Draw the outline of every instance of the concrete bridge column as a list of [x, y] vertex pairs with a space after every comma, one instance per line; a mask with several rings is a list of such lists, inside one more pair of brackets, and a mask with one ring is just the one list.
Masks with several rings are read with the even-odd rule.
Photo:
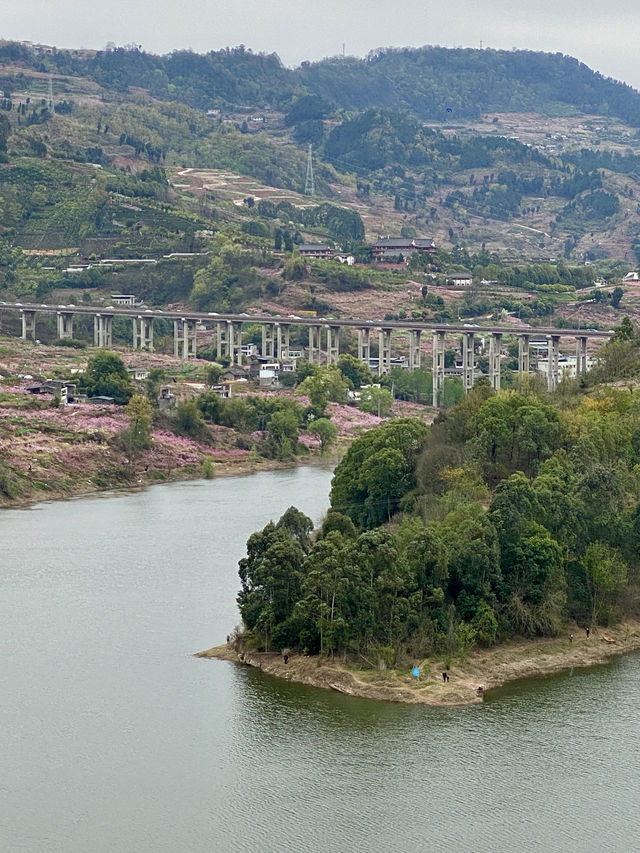
[[69, 339], [73, 338], [73, 318], [74, 316], [72, 312], [65, 312], [57, 311], [57, 335], [59, 339]]
[[548, 366], [547, 387], [548, 391], [552, 392], [556, 390], [559, 378], [559, 347], [560, 335], [547, 335], [548, 349]]
[[587, 369], [587, 336], [578, 336], [576, 339], [576, 377], [579, 378]]
[[317, 326], [309, 325], [309, 362], [320, 364], [321, 360], [321, 326]]
[[284, 324], [276, 323], [277, 343], [277, 355], [280, 360], [289, 358], [290, 344], [290, 324]]
[[378, 375], [382, 376], [390, 371], [391, 365], [391, 329], [379, 329], [379, 344], [378, 367]]
[[113, 345], [113, 335], [112, 331], [113, 315], [105, 314], [94, 314], [94, 346], [101, 348], [111, 348]]
[[229, 341], [228, 332], [229, 330], [228, 323], [221, 321], [216, 321], [216, 359], [219, 360], [223, 357], [227, 357], [229, 354]]
[[142, 319], [140, 333], [141, 331], [140, 340], [140, 347], [154, 352], [154, 321], [152, 317], [143, 317]]
[[530, 367], [530, 352], [529, 350], [530, 334], [518, 334], [518, 371], [520, 383], [522, 381], [524, 375], [529, 373]]
[[463, 386], [464, 392], [467, 393], [472, 389], [474, 382], [474, 365], [475, 361], [474, 340], [474, 332], [464, 332], [462, 338], [462, 356]]
[[133, 317], [133, 349], [141, 348], [141, 350], [145, 349], [150, 351], [154, 351], [153, 340], [153, 318], [144, 316]]
[[180, 344], [182, 340], [182, 322], [177, 319], [174, 319], [174, 357], [179, 357], [180, 353]]
[[502, 333], [492, 332], [489, 338], [489, 379], [491, 386], [495, 391], [500, 390], [501, 378], [501, 360], [500, 362]]
[[229, 328], [230, 350], [230, 359], [232, 364], [234, 363], [240, 366], [242, 365], [243, 358], [242, 351], [242, 322], [236, 322], [234, 323], [230, 323]]
[[357, 329], [358, 341], [358, 359], [363, 362], [368, 366], [370, 361], [370, 329], [365, 327]]
[[421, 330], [409, 330], [409, 368], [411, 371], [420, 369], [421, 365]]
[[28, 337], [35, 341], [36, 340], [35, 321], [36, 311], [25, 309], [21, 309], [20, 311], [22, 323], [22, 339], [26, 340]]
[[195, 358], [197, 350], [197, 321], [186, 318], [182, 318], [174, 320], [174, 356], [177, 357], [181, 354], [183, 359], [186, 360], [191, 357]]
[[327, 357], [327, 365], [336, 364], [339, 356], [339, 336], [340, 328], [335, 326], [327, 326], [326, 331], [327, 349], [326, 347]]
[[274, 345], [275, 341], [274, 330], [274, 324], [270, 323], [262, 323], [262, 344], [261, 353], [262, 357], [273, 360], [275, 356]]
[[446, 333], [443, 331], [433, 331], [433, 355], [432, 362], [433, 396], [433, 407], [438, 409], [442, 401], [442, 397], [444, 389], [445, 365], [445, 347]]

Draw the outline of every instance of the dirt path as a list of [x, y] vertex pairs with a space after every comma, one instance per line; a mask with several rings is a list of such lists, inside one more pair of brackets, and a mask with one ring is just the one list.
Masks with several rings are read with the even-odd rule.
[[[198, 657], [215, 658], [257, 667], [270, 674], [295, 682], [365, 698], [446, 707], [480, 703], [487, 691], [519, 679], [546, 675], [578, 667], [586, 667], [604, 663], [615, 655], [640, 650], [640, 622], [630, 621], [610, 629], [596, 629], [588, 639], [584, 630], [575, 626], [563, 637], [510, 642], [487, 650], [476, 651], [463, 662], [455, 662], [448, 671], [449, 682], [442, 681], [443, 663], [437, 659], [419, 662], [420, 676], [416, 679], [408, 669], [380, 672], [340, 663], [318, 656], [290, 655], [286, 665], [281, 654], [257, 652], [226, 644], [198, 653]], [[571, 632], [574, 636], [573, 642], [568, 638]]]

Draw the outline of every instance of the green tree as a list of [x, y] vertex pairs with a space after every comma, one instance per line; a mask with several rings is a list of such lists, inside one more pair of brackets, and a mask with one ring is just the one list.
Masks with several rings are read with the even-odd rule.
[[[415, 486], [415, 466], [417, 458], [427, 439], [429, 429], [421, 420], [409, 418], [399, 418], [361, 436], [354, 441], [336, 469], [332, 484], [331, 508], [349, 516], [359, 528], [370, 528], [386, 520], [390, 512], [395, 511], [400, 499]], [[387, 451], [397, 451], [390, 458]], [[390, 463], [392, 470], [384, 469]], [[390, 493], [385, 491], [386, 486], [390, 488]]]
[[392, 411], [393, 397], [391, 393], [388, 389], [372, 385], [361, 389], [361, 395], [358, 404], [358, 408], [362, 411], [377, 415], [379, 417], [389, 417]]
[[215, 362], [210, 364], [209, 364], [205, 370], [205, 381], [210, 386], [217, 385], [224, 370], [224, 368], [219, 364]]
[[132, 451], [137, 451], [148, 449], [151, 445], [151, 425], [153, 410], [147, 396], [135, 395], [130, 398], [125, 410], [130, 423], [129, 430], [130, 443]]
[[611, 303], [612, 307], [616, 309], [619, 308], [621, 300], [624, 294], [623, 289], [619, 286], [614, 288], [611, 294]]
[[336, 441], [338, 433], [337, 427], [328, 418], [321, 418], [312, 422], [308, 428], [308, 432], [317, 436], [321, 444], [321, 452], [324, 454]]
[[104, 351], [99, 351], [90, 358], [86, 370], [79, 380], [79, 389], [88, 394], [89, 397], [102, 396], [112, 397], [116, 403], [124, 404], [128, 402], [134, 392], [133, 386], [125, 365], [120, 356], [115, 353]]
[[560, 421], [558, 411], [552, 406], [533, 397], [504, 392], [486, 400], [472, 419], [471, 430], [474, 435], [473, 443], [479, 451], [488, 479], [495, 479], [518, 470], [530, 474], [535, 473], [542, 461], [556, 449], [560, 438]]
[[213, 391], [208, 391], [198, 396], [197, 405], [205, 420], [214, 423], [219, 423], [221, 404], [221, 399], [217, 393]]
[[591, 606], [591, 623], [595, 625], [600, 623], [609, 624], [617, 618], [615, 608], [618, 602], [619, 597], [627, 582], [628, 571], [626, 564], [617, 550], [601, 542], [594, 542], [588, 546], [581, 561], [582, 566], [585, 574]]
[[158, 396], [160, 392], [160, 387], [165, 377], [165, 372], [163, 368], [152, 368], [149, 372], [146, 383], [147, 396], [152, 406], [157, 407]]
[[297, 448], [299, 429], [299, 422], [295, 414], [292, 410], [291, 409], [276, 411], [270, 418], [267, 429], [267, 438], [271, 440], [275, 448], [275, 455], [279, 458], [285, 459], [295, 455]]
[[176, 411], [176, 424], [179, 432], [195, 439], [200, 439], [207, 435], [207, 430], [205, 421], [202, 413], [194, 400], [186, 400], [178, 404]]
[[307, 263], [304, 258], [299, 255], [294, 255], [286, 261], [283, 268], [282, 277], [287, 280], [298, 281], [303, 280], [307, 274]]
[[[263, 634], [265, 646], [269, 644], [269, 635], [273, 629], [286, 624], [291, 618], [293, 609], [301, 594], [301, 572], [304, 559], [310, 548], [309, 535], [313, 526], [311, 520], [294, 507], [290, 507], [276, 524], [270, 523], [261, 531], [254, 533], [247, 542], [247, 556], [240, 561], [239, 570], [242, 586], [238, 601], [243, 622], [250, 631], [256, 629]], [[293, 645], [297, 643], [299, 628], [289, 623], [287, 630], [280, 632], [283, 645]]]
[[353, 388], [358, 388], [364, 385], [370, 384], [372, 380], [370, 368], [363, 362], [357, 358], [347, 353], [339, 355], [337, 366], [340, 371], [347, 380], [349, 380]]

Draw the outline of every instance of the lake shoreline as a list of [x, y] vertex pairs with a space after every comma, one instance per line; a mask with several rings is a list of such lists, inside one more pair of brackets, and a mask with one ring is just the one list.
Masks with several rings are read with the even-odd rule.
[[67, 490], [41, 491], [14, 498], [0, 496], [0, 511], [4, 509], [27, 509], [38, 504], [56, 501], [70, 501], [84, 498], [117, 496], [141, 491], [153, 486], [208, 479], [224, 479], [234, 477], [246, 477], [260, 473], [306, 467], [334, 468], [337, 460], [333, 457], [306, 456], [292, 460], [278, 460], [261, 457], [250, 462], [243, 460], [236, 462], [216, 462], [213, 476], [204, 477], [201, 467], [185, 467], [176, 469], [161, 479], [154, 476], [154, 471], [145, 472], [139, 471], [137, 482], [130, 481], [118, 485], [114, 484], [99, 488], [82, 481], [77, 482]]
[[611, 628], [593, 630], [587, 639], [584, 629], [573, 626], [564, 637], [512, 641], [491, 648], [474, 650], [464, 661], [455, 661], [448, 670], [449, 680], [446, 684], [441, 676], [445, 666], [436, 659], [426, 662], [416, 662], [422, 673], [415, 679], [410, 669], [380, 672], [315, 656], [290, 654], [286, 665], [280, 653], [263, 653], [244, 648], [240, 642], [224, 644], [196, 653], [196, 657], [218, 659], [255, 667], [267, 673], [290, 681], [362, 698], [439, 707], [456, 707], [481, 703], [486, 693], [513, 681], [544, 676], [607, 663], [614, 657], [640, 650], [640, 621], [631, 620]]

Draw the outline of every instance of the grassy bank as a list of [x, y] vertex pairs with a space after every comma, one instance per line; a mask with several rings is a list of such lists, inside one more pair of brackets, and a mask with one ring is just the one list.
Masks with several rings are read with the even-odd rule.
[[364, 698], [445, 707], [479, 703], [487, 692], [519, 679], [543, 676], [580, 667], [588, 667], [604, 663], [614, 656], [640, 650], [640, 622], [629, 621], [611, 628], [593, 630], [587, 639], [585, 631], [575, 626], [563, 637], [513, 641], [475, 652], [462, 661], [454, 661], [448, 672], [449, 682], [443, 682], [444, 664], [437, 658], [416, 663], [420, 669], [420, 678], [413, 677], [410, 670], [389, 670], [381, 672], [318, 656], [290, 655], [286, 665], [281, 654], [261, 653], [244, 649], [240, 643], [230, 645], [224, 644], [199, 653], [198, 657], [226, 660], [257, 667], [270, 674], [291, 681]]

